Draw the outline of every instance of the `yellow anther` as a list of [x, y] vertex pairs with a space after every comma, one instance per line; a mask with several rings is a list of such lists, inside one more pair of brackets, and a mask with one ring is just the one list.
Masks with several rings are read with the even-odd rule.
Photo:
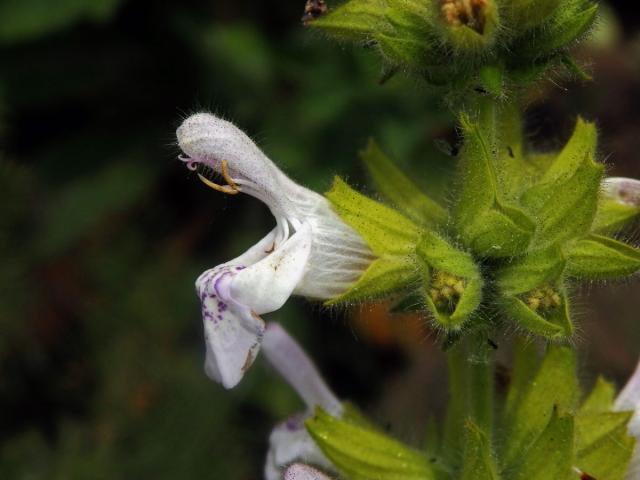
[[220, 185], [208, 179], [199, 173], [198, 176], [203, 183], [211, 188], [215, 190], [226, 194], [233, 195], [238, 194], [241, 190], [240, 188], [231, 177], [228, 170], [228, 164], [226, 160], [221, 160], [221, 173], [224, 179], [227, 183], [227, 185]]

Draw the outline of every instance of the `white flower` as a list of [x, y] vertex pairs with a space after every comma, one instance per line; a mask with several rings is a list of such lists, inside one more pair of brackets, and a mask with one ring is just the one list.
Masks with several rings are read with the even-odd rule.
[[640, 207], [640, 180], [623, 177], [607, 177], [602, 183], [603, 194], [607, 197], [621, 204], [631, 206]]
[[284, 476], [284, 480], [330, 480], [330, 478], [323, 473], [316, 469], [307, 465], [296, 463], [287, 468]]
[[635, 412], [628, 426], [628, 430], [630, 435], [636, 438], [636, 444], [629, 471], [626, 478], [628, 480], [636, 480], [640, 479], [640, 362], [635, 371], [624, 388], [619, 394], [614, 405], [614, 410], [619, 411], [631, 411]]
[[201, 176], [203, 181], [217, 190], [231, 194], [246, 193], [264, 202], [270, 209], [276, 220], [276, 228], [243, 255], [203, 273], [195, 284], [201, 301], [207, 348], [205, 370], [209, 377], [229, 388], [237, 384], [258, 353], [265, 325], [259, 315], [278, 310], [293, 293], [315, 299], [329, 299], [341, 294], [358, 279], [375, 257], [358, 234], [335, 214], [324, 197], [297, 184], [280, 171], [244, 133], [231, 123], [208, 113], [198, 113], [187, 118], [177, 130], [178, 143], [185, 155], [182, 159], [193, 171], [202, 165], [222, 174], [229, 185], [220, 186]]
[[[273, 429], [269, 442], [269, 450], [265, 467], [265, 480], [281, 480], [284, 468], [291, 463], [300, 461], [306, 464], [311, 464], [328, 471], [334, 470], [330, 462], [319, 449], [306, 430], [304, 422], [312, 413], [316, 406], [320, 406], [333, 416], [341, 416], [344, 410], [342, 405], [324, 382], [315, 366], [303, 350], [278, 323], [269, 323], [264, 336], [263, 345], [264, 355], [272, 365], [296, 391], [308, 407], [305, 412], [293, 415]], [[324, 477], [300, 477], [302, 478], [326, 478]]]

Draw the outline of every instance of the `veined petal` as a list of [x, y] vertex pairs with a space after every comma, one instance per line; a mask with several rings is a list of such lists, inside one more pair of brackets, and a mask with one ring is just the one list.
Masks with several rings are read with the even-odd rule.
[[296, 286], [304, 275], [312, 243], [311, 226], [306, 222], [293, 235], [266, 257], [235, 275], [230, 287], [230, 294], [236, 301], [249, 306], [258, 314], [268, 313], [281, 307], [291, 295]]
[[305, 465], [300, 463], [296, 463], [287, 468], [284, 475], [284, 480], [330, 480], [330, 477], [329, 477], [320, 471], [308, 465]]
[[221, 266], [204, 272], [196, 282], [197, 291], [201, 301], [206, 347], [205, 372], [213, 380], [220, 383], [226, 388], [232, 388], [237, 384], [254, 361], [259, 349], [265, 326], [263, 321], [251, 308], [236, 301], [230, 294], [230, 285], [235, 274], [243, 270], [243, 266]]

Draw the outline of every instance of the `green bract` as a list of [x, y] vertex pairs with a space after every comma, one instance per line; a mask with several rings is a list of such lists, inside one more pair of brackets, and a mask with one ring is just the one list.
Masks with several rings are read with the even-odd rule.
[[393, 292], [408, 296], [414, 306], [416, 297], [437, 325], [447, 331], [451, 340], [500, 322], [552, 340], [567, 340], [575, 333], [569, 292], [576, 280], [616, 279], [640, 271], [640, 249], [605, 235], [636, 217], [638, 207], [630, 204], [622, 215], [601, 192], [604, 168], [597, 160], [597, 132], [593, 124], [578, 118], [573, 134], [561, 151], [541, 154], [532, 151], [523, 136], [520, 117], [514, 106], [504, 106], [491, 100], [488, 95], [476, 94], [467, 110], [459, 114], [460, 128], [464, 141], [459, 157], [451, 211], [447, 210], [427, 195], [372, 142], [361, 155], [379, 191], [397, 210], [359, 194], [338, 179], [328, 197], [339, 215], [359, 233], [378, 257], [355, 285], [333, 302], [360, 300]]
[[[318, 445], [346, 480], [450, 479], [471, 480], [569, 480], [577, 479], [576, 470], [598, 479], [623, 480], [636, 442], [626, 431], [632, 412], [613, 412], [614, 388], [601, 378], [587, 397], [581, 400], [580, 387], [577, 382], [575, 353], [568, 347], [549, 346], [541, 361], [536, 346], [522, 342], [517, 350], [512, 380], [504, 404], [493, 421], [487, 423], [463, 405], [474, 401], [456, 386], [452, 385], [450, 407], [456, 412], [449, 416], [441, 436], [430, 430], [427, 448], [422, 452], [401, 443], [367, 423], [349, 418], [337, 419], [318, 408], [314, 417], [306, 421], [307, 429]], [[467, 393], [478, 393], [477, 388], [467, 385]], [[434, 431], [438, 426], [432, 424], [428, 427]]]
[[566, 53], [567, 48], [588, 31], [597, 16], [597, 5], [589, 0], [349, 0], [337, 5], [331, 5], [327, 13], [305, 23], [310, 26], [321, 30], [333, 37], [375, 47], [391, 70], [402, 69], [415, 73], [436, 85], [444, 85], [452, 91], [481, 86], [490, 92], [502, 94], [504, 81], [513, 84], [526, 83], [538, 77], [550, 66], [557, 63], [564, 65], [573, 73], [582, 72]]

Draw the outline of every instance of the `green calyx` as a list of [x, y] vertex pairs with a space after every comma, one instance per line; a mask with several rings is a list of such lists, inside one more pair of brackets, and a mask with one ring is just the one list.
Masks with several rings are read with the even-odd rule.
[[571, 73], [580, 72], [579, 67], [567, 56], [567, 48], [587, 33], [595, 20], [598, 6], [589, 0], [348, 0], [340, 4], [329, 6], [328, 12], [305, 22], [307, 26], [320, 30], [335, 38], [375, 47], [390, 70], [407, 70], [438, 86], [447, 85], [454, 93], [484, 85], [488, 67], [498, 74], [501, 79], [499, 96], [508, 90], [502, 86], [527, 83], [538, 78], [552, 65], [564, 65]]
[[557, 152], [540, 154], [532, 150], [524, 138], [517, 108], [500, 104], [482, 94], [459, 118], [464, 143], [460, 153], [452, 203], [449, 210], [425, 193], [408, 175], [398, 169], [373, 140], [360, 155], [380, 194], [392, 207], [359, 194], [338, 178], [327, 197], [340, 217], [359, 233], [377, 257], [357, 282], [343, 294], [327, 303], [360, 301], [388, 295], [399, 297], [399, 304], [417, 304], [452, 341], [477, 331], [504, 325], [555, 341], [568, 341], [574, 334], [570, 293], [573, 283], [583, 280], [604, 280], [622, 278], [640, 271], [640, 249], [605, 235], [636, 219], [637, 214], [611, 214], [613, 201], [625, 208], [638, 208], [635, 203], [625, 204], [602, 192], [604, 166], [597, 161], [597, 132], [593, 124], [580, 119], [566, 145]]

